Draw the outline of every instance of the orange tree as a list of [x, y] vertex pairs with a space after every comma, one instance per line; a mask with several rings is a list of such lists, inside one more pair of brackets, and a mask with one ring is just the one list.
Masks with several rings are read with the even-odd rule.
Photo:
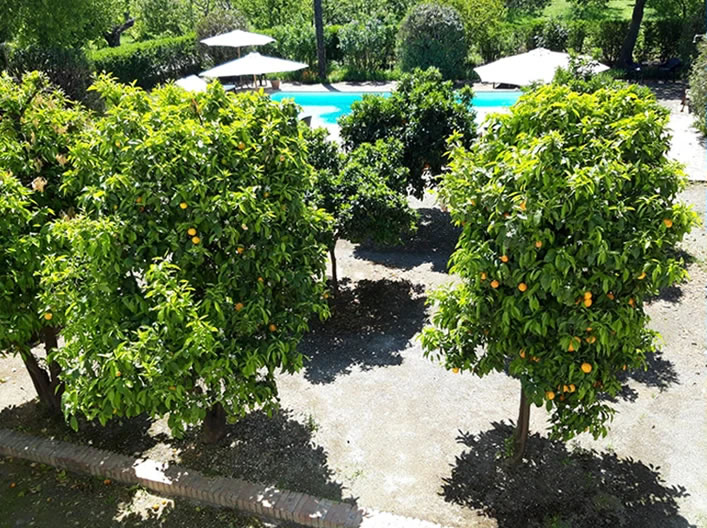
[[295, 372], [303, 363], [296, 346], [312, 315], [326, 316], [325, 285], [326, 246], [318, 242], [330, 225], [326, 213], [308, 206], [303, 197], [312, 185], [313, 171], [306, 161], [294, 104], [273, 104], [262, 92], [229, 96], [217, 82], [204, 94], [191, 95], [172, 85], [149, 93], [102, 78], [93, 87], [106, 103], [105, 115], [72, 151], [75, 168], [66, 174], [66, 190], [81, 190], [79, 201], [84, 215], [54, 223], [55, 234], [63, 237], [70, 251], [47, 260], [42, 278], [46, 304], [52, 306], [64, 328], [65, 345], [53, 357], [64, 369], [64, 412], [74, 428], [80, 415], [105, 423], [109, 418], [147, 413], [156, 416], [169, 414], [168, 424], [179, 435], [187, 425], [203, 421], [205, 441], [215, 441], [223, 436], [226, 419], [234, 419], [254, 407], [270, 409], [276, 400], [275, 371]]
[[618, 86], [581, 94], [553, 84], [524, 95], [508, 115], [493, 116], [486, 134], [473, 149], [453, 148], [451, 171], [445, 178], [440, 192], [456, 223], [464, 227], [450, 269], [462, 278], [460, 283], [437, 292], [433, 326], [425, 329], [422, 339], [426, 354], [443, 358], [447, 367], [483, 376], [492, 371], [507, 371], [521, 382], [520, 412], [514, 437], [514, 462], [521, 461], [527, 436], [530, 405], [545, 406], [550, 414], [552, 436], [566, 440], [588, 429], [595, 437], [607, 434], [606, 424], [615, 412], [601, 393], [616, 396], [622, 384], [619, 374], [628, 369], [646, 368], [646, 354], [653, 350], [655, 333], [647, 328], [646, 299], [687, 275], [675, 247], [696, 221], [695, 214], [675, 198], [686, 182], [680, 167], [666, 158], [668, 113], [645, 88]]
[[81, 107], [69, 102], [62, 93], [51, 87], [44, 76], [35, 72], [24, 76], [19, 83], [4, 75], [0, 76], [0, 227], [0, 347], [0, 353], [16, 353], [21, 356], [41, 401], [51, 412], [60, 412], [61, 387], [58, 365], [32, 352], [32, 348], [41, 341], [47, 352], [56, 347], [58, 328], [52, 310], [39, 301], [39, 279], [36, 275], [44, 255], [54, 251], [56, 241], [51, 237], [48, 226], [52, 220], [71, 212], [74, 198], [61, 192], [62, 175], [66, 167], [69, 149], [80, 131], [86, 126], [86, 113]]
[[330, 213], [334, 220], [333, 230], [327, 234], [326, 241], [330, 255], [332, 274], [332, 283], [334, 290], [338, 290], [338, 278], [335, 249], [337, 239], [345, 239], [355, 243], [370, 241], [380, 244], [393, 244], [399, 242], [402, 234], [413, 232], [416, 228], [417, 214], [410, 206], [404, 192], [409, 172], [402, 162], [403, 147], [400, 141], [392, 139], [361, 144], [351, 152], [346, 154], [341, 153], [335, 143], [327, 140], [326, 129], [311, 130], [307, 127], [304, 131], [308, 149], [308, 161], [316, 171], [315, 185], [310, 197], [312, 203]]

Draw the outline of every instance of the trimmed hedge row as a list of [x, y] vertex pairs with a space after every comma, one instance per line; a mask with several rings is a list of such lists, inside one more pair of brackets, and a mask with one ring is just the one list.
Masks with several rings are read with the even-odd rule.
[[93, 62], [95, 72], [110, 72], [121, 82], [126, 83], [136, 82], [138, 86], [148, 89], [164, 82], [200, 72], [201, 68], [201, 58], [196, 47], [194, 33], [179, 37], [172, 37], [125, 45], [115, 48], [106, 48], [91, 53], [88, 58]]

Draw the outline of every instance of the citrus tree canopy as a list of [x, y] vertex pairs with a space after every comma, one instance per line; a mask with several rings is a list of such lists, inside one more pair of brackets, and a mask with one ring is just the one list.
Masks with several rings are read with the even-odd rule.
[[326, 247], [320, 242], [329, 226], [329, 216], [306, 205], [304, 197], [312, 185], [313, 171], [306, 161], [294, 103], [276, 104], [261, 92], [230, 96], [215, 82], [205, 94], [192, 95], [172, 85], [148, 92], [101, 78], [94, 87], [107, 105], [106, 114], [72, 151], [75, 167], [67, 176], [66, 189], [80, 189], [84, 215], [56, 223], [53, 230], [64, 237], [71, 251], [47, 261], [43, 279], [47, 292], [44, 300], [58, 315], [67, 345], [54, 356], [65, 368], [64, 410], [75, 427], [77, 414], [105, 422], [113, 416], [169, 415], [169, 424], [175, 432], [204, 418], [208, 439], [216, 439], [223, 433], [224, 417], [237, 418], [253, 406], [270, 407], [277, 395], [274, 375], [278, 368], [291, 373], [301, 367], [302, 358], [295, 348], [312, 315], [326, 316], [325, 282]]
[[424, 330], [423, 343], [428, 355], [442, 355], [447, 366], [481, 376], [504, 369], [521, 381], [523, 398], [550, 411], [552, 436], [567, 439], [588, 429], [595, 437], [606, 434], [606, 424], [614, 411], [603, 394], [615, 396], [622, 387], [623, 371], [646, 368], [646, 355], [653, 350], [655, 333], [647, 327], [646, 301], [667, 286], [686, 277], [675, 247], [695, 222], [695, 214], [675, 199], [686, 181], [680, 167], [666, 158], [669, 143], [666, 131], [668, 113], [645, 88], [619, 86], [582, 94], [552, 84], [523, 96], [508, 115], [492, 116], [487, 132], [473, 149], [455, 148], [450, 171], [440, 191], [456, 223], [464, 227], [450, 269], [464, 280], [457, 285], [437, 292], [434, 326]]
[[56, 346], [56, 320], [53, 313], [39, 299], [40, 286], [37, 274], [43, 257], [56, 251], [56, 242], [50, 234], [49, 225], [52, 220], [72, 212], [75, 197], [60, 190], [71, 146], [87, 124], [87, 114], [82, 108], [69, 102], [63, 94], [50, 86], [46, 77], [36, 72], [25, 75], [18, 84], [6, 75], [0, 76], [0, 227], [0, 347], [0, 353], [20, 353], [42, 402], [54, 411], [59, 412], [60, 386], [56, 364], [43, 365], [30, 349], [41, 340], [49, 350]]

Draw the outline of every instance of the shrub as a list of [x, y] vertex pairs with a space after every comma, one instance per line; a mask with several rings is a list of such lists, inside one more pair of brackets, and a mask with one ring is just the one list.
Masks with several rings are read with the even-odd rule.
[[689, 76], [690, 104], [690, 108], [696, 116], [695, 125], [703, 134], [707, 135], [707, 42], [703, 41], [698, 44], [699, 53], [692, 65]]
[[91, 63], [82, 50], [78, 49], [50, 48], [45, 48], [34, 46], [23, 48], [17, 48], [8, 52], [8, 72], [18, 79], [26, 73], [34, 71], [40, 71], [44, 73], [52, 84], [62, 89], [67, 96], [76, 101], [85, 101], [87, 96], [87, 90], [93, 80], [93, 69]]
[[133, 0], [132, 13], [137, 21], [132, 31], [136, 38], [141, 41], [160, 39], [168, 37], [177, 37], [193, 31], [198, 17], [193, 8], [193, 3], [182, 0]]
[[399, 31], [399, 42], [398, 53], [401, 69], [408, 72], [417, 68], [426, 69], [430, 67], [436, 67], [445, 79], [456, 79], [464, 77], [464, 69], [467, 51], [466, 37], [463, 22], [458, 12], [452, 7], [425, 3], [414, 6], [403, 21]]
[[535, 47], [542, 47], [554, 51], [562, 52], [566, 50], [569, 36], [569, 29], [562, 20], [555, 18], [549, 18], [541, 27], [541, 32], [535, 36]]
[[94, 64], [96, 71], [110, 73], [120, 82], [128, 84], [136, 82], [137, 86], [148, 89], [164, 82], [197, 73], [201, 71], [199, 54], [196, 48], [193, 34], [180, 37], [172, 37], [143, 42], [124, 45], [117, 48], [106, 48], [92, 53], [90, 57]]
[[600, 49], [602, 61], [609, 65], [617, 64], [624, 38], [628, 30], [629, 21], [625, 20], [602, 20], [596, 24], [596, 32], [594, 35], [594, 44]]
[[52, 87], [44, 74], [33, 72], [24, 75], [18, 84], [5, 73], [0, 76], [0, 353], [18, 354], [24, 362], [42, 404], [55, 413], [60, 411], [61, 386], [58, 365], [51, 361], [43, 362], [31, 349], [41, 341], [48, 353], [57, 345], [58, 313], [41, 301], [38, 273], [43, 258], [59, 249], [49, 227], [50, 222], [64, 215], [71, 214], [75, 207], [74, 194], [62, 192], [63, 174], [68, 165], [69, 150], [87, 125], [87, 114], [81, 107], [68, 101], [62, 93]]
[[395, 40], [397, 29], [395, 25], [377, 18], [367, 17], [350, 22], [339, 30], [339, 38], [341, 53], [345, 66], [354, 71], [369, 72], [387, 69], [394, 60]]
[[567, 87], [550, 85], [523, 96], [507, 115], [494, 115], [479, 143], [469, 150], [457, 146], [452, 155], [451, 172], [445, 177], [440, 194], [463, 233], [450, 263], [462, 281], [435, 293], [434, 326], [423, 331], [422, 343], [428, 355], [441, 356], [448, 367], [483, 376], [493, 371], [507, 371], [521, 382], [521, 408], [516, 435], [515, 461], [521, 461], [531, 404], [547, 407], [553, 437], [567, 440], [587, 430], [595, 437], [604, 436], [614, 411], [610, 401], [622, 388], [624, 371], [647, 368], [646, 355], [653, 351], [655, 332], [649, 328], [644, 304], [662, 289], [686, 277], [684, 264], [676, 255], [676, 246], [696, 222], [696, 215], [676, 200], [687, 179], [677, 163], [668, 160], [666, 130], [670, 112], [657, 103], [649, 89], [632, 86], [613, 87], [586, 94], [574, 93]]
[[234, 9], [214, 9], [204, 16], [198, 23], [195, 30], [196, 36], [196, 46], [202, 56], [202, 64], [204, 67], [217, 65], [233, 59], [238, 56], [238, 49], [226, 47], [212, 47], [199, 43], [204, 39], [224, 33], [239, 29], [242, 30], [248, 30], [248, 23], [244, 15]]
[[454, 132], [458, 132], [463, 143], [468, 146], [474, 140], [476, 133], [475, 112], [471, 105], [473, 94], [471, 88], [466, 87], [456, 92], [451, 81], [443, 82], [438, 71], [432, 68], [426, 71], [417, 70], [412, 74], [404, 74], [389, 98], [376, 95], [364, 95], [363, 99], [353, 103], [351, 113], [339, 119], [341, 137], [345, 148], [350, 151], [364, 143], [375, 143], [378, 139], [397, 138], [403, 142], [402, 164], [410, 171], [407, 183], [416, 195], [420, 197], [426, 184], [426, 175], [439, 173], [444, 165], [447, 138]]
[[326, 249], [319, 241], [330, 225], [327, 215], [308, 206], [303, 198], [312, 188], [312, 168], [305, 162], [305, 146], [298, 132], [297, 107], [290, 103], [273, 103], [262, 93], [227, 94], [217, 82], [204, 93], [192, 94], [170, 85], [148, 92], [100, 78], [94, 89], [105, 99], [106, 114], [72, 151], [75, 168], [67, 174], [66, 189], [81, 191], [82, 215], [58, 221], [53, 230], [66, 241], [67, 253], [46, 260], [42, 280], [47, 290], [44, 300], [55, 312], [67, 343], [53, 357], [61, 366], [70, 366], [65, 375], [64, 412], [75, 429], [79, 415], [105, 423], [110, 419], [146, 413], [154, 417], [169, 414], [168, 424], [177, 435], [188, 425], [204, 420], [206, 439], [213, 442], [223, 435], [226, 417], [235, 419], [254, 407], [271, 409], [277, 396], [276, 371], [294, 372], [303, 365], [296, 346], [312, 315], [326, 316], [325, 281]]

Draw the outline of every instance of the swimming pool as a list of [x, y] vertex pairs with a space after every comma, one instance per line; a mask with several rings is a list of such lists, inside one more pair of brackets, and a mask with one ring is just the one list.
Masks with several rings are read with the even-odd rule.
[[[335, 124], [338, 118], [349, 113], [353, 102], [362, 98], [363, 94], [381, 95], [385, 97], [389, 96], [391, 92], [279, 92], [271, 94], [271, 100], [280, 101], [286, 98], [292, 99], [303, 108], [303, 113], [313, 115], [313, 122], [315, 126], [320, 124], [329, 125]], [[517, 91], [500, 91], [496, 92], [486, 91], [475, 92], [473, 105], [479, 107], [507, 107], [513, 105], [523, 92]]]

